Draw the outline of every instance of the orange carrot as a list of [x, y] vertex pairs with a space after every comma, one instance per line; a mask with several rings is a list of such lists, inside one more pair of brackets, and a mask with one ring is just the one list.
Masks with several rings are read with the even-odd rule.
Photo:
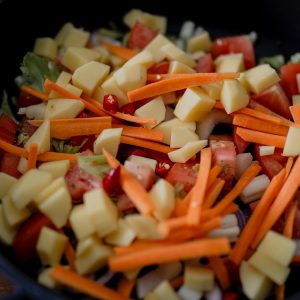
[[238, 266], [244, 258], [251, 243], [253, 241], [263, 219], [272, 203], [279, 192], [284, 182], [286, 170], [282, 169], [277, 175], [273, 177], [267, 189], [258, 203], [249, 219], [240, 235], [240, 236], [232, 250], [229, 258]]
[[126, 60], [128, 60], [135, 56], [138, 52], [132, 49], [112, 44], [104, 40], [103, 39], [100, 43], [104, 46], [111, 52], [115, 55], [122, 58]]
[[159, 231], [164, 235], [169, 235], [171, 231], [174, 231], [180, 228], [186, 227], [188, 225], [187, 222], [187, 218], [186, 216], [182, 216], [182, 217], [173, 218], [165, 220], [159, 223], [158, 228]]
[[207, 192], [205, 196], [205, 201], [204, 199], [203, 207], [204, 209], [208, 209], [211, 208], [220, 194], [224, 186], [225, 182], [225, 180], [218, 178], [216, 178], [214, 182], [210, 187]]
[[111, 271], [121, 271], [130, 270], [135, 268], [158, 264], [188, 259], [225, 255], [230, 252], [230, 245], [228, 239], [224, 238], [206, 239], [201, 239], [179, 244], [164, 246], [150, 248], [121, 255], [116, 255], [109, 258], [109, 267]]
[[285, 284], [281, 284], [283, 285], [276, 285], [275, 292], [275, 299], [278, 300], [284, 300], [285, 298]]
[[300, 124], [300, 104], [295, 105], [289, 107], [289, 108], [292, 115], [293, 119], [296, 124]]
[[293, 235], [293, 230], [295, 218], [297, 210], [297, 204], [295, 201], [290, 207], [288, 211], [286, 220], [285, 225], [283, 230], [283, 234], [287, 237], [291, 239]]
[[214, 216], [217, 216], [223, 212], [239, 195], [255, 176], [260, 172], [261, 168], [258, 164], [251, 164], [242, 175], [236, 184], [231, 190], [216, 206], [212, 208], [212, 213], [210, 213]]
[[289, 157], [286, 163], [285, 169], [286, 169], [285, 179], [287, 179], [288, 175], [289, 175], [292, 168], [293, 167], [294, 159], [293, 157]]
[[[150, 215], [154, 210], [154, 205], [150, 198], [148, 193], [138, 181], [121, 165], [120, 179], [120, 183], [122, 188], [129, 198], [135, 205], [140, 212], [145, 215]], [[108, 164], [113, 168], [121, 164], [109, 153], [103, 148], [103, 153], [105, 157]]]
[[278, 194], [274, 202], [268, 211], [267, 215], [264, 218], [259, 230], [253, 243], [252, 242], [252, 247], [256, 247], [268, 230], [270, 230], [273, 226], [278, 220], [286, 208], [289, 204], [294, 198], [297, 191], [300, 185], [300, 175], [299, 177], [300, 169], [300, 158], [299, 155], [289, 175]]
[[219, 257], [210, 257], [209, 259], [210, 265], [214, 271], [215, 274], [222, 288], [222, 290], [227, 290], [230, 286], [230, 280], [227, 268], [226, 267], [223, 260]]
[[62, 266], [57, 265], [52, 268], [50, 272], [51, 276], [58, 282], [88, 295], [97, 299], [114, 300], [129, 300], [129, 298], [122, 295], [109, 288], [105, 287], [105, 286], [88, 279], [84, 277], [79, 275], [73, 271], [67, 269]]
[[231, 204], [227, 206], [221, 214], [221, 216], [225, 216], [229, 214], [232, 214], [238, 211], [239, 210], [239, 206], [237, 204], [233, 203], [231, 203]]
[[209, 173], [207, 184], [207, 188], [209, 188], [214, 184], [215, 180], [221, 172], [222, 171], [222, 167], [219, 165], [214, 165], [216, 166], [212, 167]]
[[158, 96], [166, 93], [197, 86], [201, 84], [221, 81], [225, 79], [233, 79], [238, 77], [240, 75], [237, 73], [197, 73], [193, 74], [175, 74], [164, 76], [166, 75], [160, 75], [168, 78], [163, 80], [149, 84], [131, 91], [127, 93], [130, 102], [132, 102], [147, 98]]
[[237, 135], [238, 135], [244, 140], [248, 142], [258, 143], [261, 144], [270, 146], [274, 146], [278, 148], [284, 148], [286, 137], [284, 136], [276, 135], [268, 133], [260, 132], [239, 127], [238, 127], [236, 131]]
[[169, 104], [173, 104], [177, 103], [177, 99], [178, 100], [175, 92], [169, 92], [171, 93], [167, 93], [162, 95], [161, 96], [165, 105]]
[[76, 160], [77, 159], [77, 155], [75, 154], [71, 154], [55, 152], [45, 152], [45, 153], [38, 155], [38, 156], [37, 160], [40, 161], [46, 162], [47, 161], [66, 160], [70, 160], [72, 162]]
[[224, 107], [221, 101], [216, 101], [214, 105], [214, 108], [217, 109], [225, 111]]
[[66, 259], [72, 270], [75, 270], [76, 269], [75, 264], [75, 258], [76, 256], [75, 251], [71, 243], [69, 242], [68, 242], [64, 252]]
[[235, 125], [243, 127], [250, 129], [259, 131], [273, 134], [278, 135], [286, 136], [288, 132], [288, 127], [271, 123], [267, 121], [265, 121], [249, 116], [241, 114], [236, 113], [235, 115], [234, 113], [233, 124]]
[[184, 282], [184, 280], [183, 276], [179, 276], [175, 278], [170, 281], [170, 285], [171, 285], [173, 289], [176, 289], [182, 286]]
[[23, 148], [16, 146], [13, 145], [0, 139], [0, 149], [2, 149], [7, 152], [13, 154], [17, 156], [22, 157], [28, 158], [28, 151], [27, 151]]
[[295, 255], [292, 260], [292, 263], [297, 264], [299, 264], [300, 262], [300, 255]]
[[117, 290], [119, 294], [125, 297], [129, 298], [135, 285], [137, 280], [135, 279], [130, 280], [125, 277], [123, 277], [118, 283], [118, 285]]
[[169, 147], [162, 144], [157, 143], [138, 138], [135, 138], [127, 136], [121, 136], [121, 143], [126, 144], [132, 145], [148, 149], [151, 149], [159, 152], [166, 153], [166, 154], [172, 151], [173, 151], [173, 149]]
[[27, 170], [32, 170], [30, 169], [36, 168], [36, 165], [38, 153], [38, 145], [36, 144], [30, 144], [29, 153], [28, 155]]
[[48, 99], [48, 95], [43, 93], [41, 93], [32, 88], [23, 85], [20, 89], [24, 92], [37, 98], [42, 100], [43, 101], [47, 101]]
[[212, 156], [212, 152], [210, 148], [205, 148], [201, 150], [200, 161], [200, 166], [195, 185], [194, 185], [187, 216], [187, 221], [189, 225], [198, 225], [200, 222], [201, 213], [205, 194], [207, 186], [208, 179], [211, 166]]
[[171, 216], [171, 217], [175, 218], [180, 217], [186, 215], [186, 213], [188, 209], [189, 204], [189, 200], [187, 201], [184, 200], [185, 198], [184, 199], [176, 198], [175, 203], [175, 207]]

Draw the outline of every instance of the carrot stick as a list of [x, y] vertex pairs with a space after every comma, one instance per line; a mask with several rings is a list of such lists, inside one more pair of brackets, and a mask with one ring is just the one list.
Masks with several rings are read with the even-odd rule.
[[69, 241], [67, 244], [64, 252], [66, 259], [72, 270], [75, 270], [76, 269], [75, 264], [75, 258], [76, 256], [75, 251], [71, 243]]
[[230, 245], [228, 239], [224, 238], [217, 238], [213, 239], [201, 239], [179, 244], [164, 246], [150, 248], [143, 250], [120, 255], [116, 255], [109, 258], [108, 263], [111, 271], [123, 271], [146, 266], [188, 259], [224, 255], [228, 254], [230, 251]]
[[120, 142], [124, 144], [127, 144], [136, 146], [148, 149], [151, 149], [159, 152], [166, 153], [173, 151], [173, 149], [167, 146], [157, 143], [150, 141], [144, 140], [139, 138], [135, 138], [127, 136], [121, 136]]
[[207, 184], [207, 188], [209, 188], [214, 184], [215, 180], [221, 172], [222, 171], [222, 167], [219, 165], [214, 165], [216, 166], [212, 167], [209, 173]]
[[117, 290], [119, 294], [125, 297], [129, 298], [135, 285], [137, 280], [136, 279], [130, 280], [125, 277], [123, 277], [118, 283], [118, 285]]
[[233, 248], [229, 258], [238, 266], [244, 258], [251, 243], [254, 239], [257, 232], [263, 220], [263, 219], [272, 203], [279, 192], [284, 182], [286, 170], [282, 169], [277, 175], [273, 177], [267, 189], [258, 203], [249, 219], [241, 233], [239, 238]]
[[221, 216], [226, 216], [224, 215], [232, 214], [238, 211], [239, 210], [239, 206], [237, 204], [233, 203], [232, 203], [228, 206], [227, 206], [221, 214]]
[[214, 271], [215, 274], [222, 288], [222, 290], [227, 290], [230, 286], [230, 280], [227, 268], [226, 267], [223, 260], [219, 257], [210, 257], [209, 259], [210, 265]]
[[276, 285], [275, 292], [275, 299], [278, 300], [284, 300], [285, 298], [285, 284], [281, 284], [283, 285]]
[[39, 155], [37, 159], [39, 161], [44, 161], [42, 162], [48, 161], [65, 160], [69, 160], [72, 162], [76, 160], [77, 159], [77, 155], [75, 154], [71, 154], [55, 152], [46, 152], [44, 153]]
[[290, 207], [288, 211], [288, 213], [284, 228], [283, 233], [285, 236], [291, 239], [293, 235], [293, 228], [296, 214], [297, 208], [297, 204], [295, 201]]
[[36, 168], [36, 165], [38, 153], [38, 148], [37, 144], [30, 144], [29, 152], [28, 157], [27, 167], [27, 171], [32, 169]]
[[27, 86], [22, 85], [20, 89], [24, 92], [37, 98], [41, 99], [43, 101], [47, 101], [48, 99], [48, 95], [43, 93], [41, 93]]
[[0, 139], [0, 149], [2, 149], [7, 152], [13, 154], [17, 156], [22, 157], [28, 158], [28, 151], [27, 151], [23, 148], [16, 146], [13, 145]]
[[219, 178], [216, 178], [216, 179], [207, 192], [205, 198], [203, 205], [203, 209], [207, 209], [211, 208], [220, 194], [224, 186], [225, 182], [226, 181]]
[[293, 167], [294, 159], [293, 157], [289, 157], [286, 163], [285, 170], [286, 168], [285, 180], [287, 179], [288, 175], [289, 175], [292, 168]]
[[210, 148], [205, 148], [201, 150], [200, 161], [200, 166], [195, 185], [194, 185], [189, 207], [187, 215], [187, 221], [189, 225], [198, 225], [200, 222], [201, 213], [206, 190], [207, 186], [208, 179], [211, 166], [212, 156], [212, 152]]
[[196, 73], [194, 74], [175, 74], [164, 76], [167, 77], [167, 76], [172, 77], [157, 82], [151, 83], [142, 87], [128, 92], [127, 95], [130, 102], [138, 101], [139, 100], [156, 96], [170, 92], [197, 86], [204, 83], [218, 82], [227, 79], [233, 79], [238, 77], [240, 75], [237, 73], [201, 73]]
[[183, 276], [179, 276], [175, 278], [170, 281], [170, 285], [171, 285], [173, 289], [176, 289], [182, 286], [184, 282], [184, 280]]
[[128, 60], [135, 56], [138, 52], [132, 49], [112, 44], [104, 40], [101, 40], [100, 43], [101, 44], [104, 46], [111, 52], [115, 55], [122, 58], [126, 60]]
[[[136, 208], [144, 215], [150, 215], [154, 210], [154, 206], [147, 192], [139, 182], [121, 165], [120, 179], [120, 183], [122, 188], [131, 201], [135, 204]], [[103, 153], [105, 157], [107, 162], [111, 168], [113, 168], [121, 164], [109, 153], [103, 148]]]
[[239, 195], [255, 176], [260, 172], [261, 168], [258, 164], [251, 164], [242, 175], [236, 184], [231, 190], [216, 206], [212, 208], [212, 213], [210, 213], [214, 216], [217, 216], [223, 212]]
[[300, 262], [300, 255], [295, 255], [292, 260], [292, 263], [297, 264], [299, 264]]
[[105, 287], [105, 286], [88, 279], [84, 277], [79, 275], [73, 271], [71, 271], [61, 266], [57, 265], [52, 268], [50, 272], [51, 276], [57, 281], [69, 287], [79, 291], [97, 299], [114, 300], [128, 300], [129, 298], [122, 295], [109, 288]]
[[295, 105], [289, 107], [289, 108], [292, 115], [293, 119], [296, 124], [300, 124], [300, 104]]
[[280, 217], [286, 208], [293, 199], [300, 185], [300, 158], [299, 155], [287, 179], [283, 185], [276, 198], [274, 202], [268, 211], [267, 215], [264, 218], [259, 230], [253, 243], [252, 244], [253, 247], [256, 247], [268, 230], [270, 230]]
[[278, 148], [284, 148], [286, 137], [284, 136], [276, 135], [268, 133], [259, 132], [254, 130], [244, 129], [246, 128], [237, 127], [236, 133], [244, 140], [248, 142], [258, 143], [261, 144], [270, 146], [274, 146]]
[[286, 136], [288, 132], [288, 127], [271, 123], [267, 121], [265, 121], [249, 116], [241, 114], [235, 113], [233, 119], [233, 124], [239, 126], [250, 129], [259, 131], [273, 134], [278, 135]]

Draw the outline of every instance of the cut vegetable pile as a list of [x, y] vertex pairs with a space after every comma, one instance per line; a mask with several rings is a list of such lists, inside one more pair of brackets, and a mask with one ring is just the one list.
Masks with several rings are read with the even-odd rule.
[[299, 206], [300, 166], [300, 63], [294, 55], [286, 65], [283, 56], [265, 57], [256, 65], [253, 43], [248, 35], [217, 38], [213, 42], [208, 32], [189, 21], [185, 22], [176, 40], [171, 41], [166, 35], [167, 18], [133, 9], [124, 16], [124, 22], [130, 29], [127, 34], [104, 28], [90, 33], [67, 22], [54, 38], [37, 38], [33, 50], [25, 55], [21, 68], [22, 74], [16, 80], [20, 88], [17, 122], [6, 110], [0, 116], [0, 241], [8, 247], [13, 247], [16, 259], [22, 267], [36, 266], [38, 282], [48, 288], [61, 290], [68, 295], [77, 292], [100, 299], [192, 300], [202, 299], [238, 299], [242, 294], [250, 299], [261, 299], [276, 295], [276, 299], [284, 299], [286, 282], [293, 264], [299, 264], [300, 214]]

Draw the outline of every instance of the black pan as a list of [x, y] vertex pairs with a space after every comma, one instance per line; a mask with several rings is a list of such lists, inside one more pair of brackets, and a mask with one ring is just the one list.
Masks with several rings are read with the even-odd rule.
[[[25, 52], [31, 50], [36, 37], [49, 36], [54, 36], [64, 22], [71, 21], [77, 26], [90, 30], [103, 26], [112, 20], [125, 30], [121, 23], [121, 17], [131, 8], [140, 8], [149, 12], [168, 16], [170, 33], [177, 33], [183, 21], [192, 20], [207, 29], [214, 37], [237, 34], [248, 33], [253, 30], [257, 32], [259, 37], [256, 46], [256, 57], [281, 53], [287, 57], [300, 50], [300, 2], [295, 0], [268, 0], [236, 1], [226, 0], [220, 1], [204, 0], [165, 1], [161, 0], [105, 1], [94, 0], [74, 1], [53, 0], [49, 1], [26, 1], [0, 0], [0, 35], [1, 39], [0, 78], [0, 92], [4, 88], [11, 94], [17, 94], [13, 80], [19, 73], [19, 66]], [[35, 273], [31, 268], [23, 269], [16, 265], [11, 250], [0, 246], [0, 272], [4, 274], [19, 287], [16, 292], [6, 299], [41, 299], [45, 300], [74, 299], [74, 295], [58, 294], [39, 285], [30, 275]], [[294, 267], [287, 282], [287, 294], [290, 299], [300, 299], [298, 279], [300, 275], [300, 269]], [[79, 299], [87, 298], [79, 296]]]

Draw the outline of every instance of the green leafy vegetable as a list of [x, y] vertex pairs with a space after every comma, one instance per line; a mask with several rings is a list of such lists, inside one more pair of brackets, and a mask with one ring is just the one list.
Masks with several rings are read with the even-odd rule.
[[29, 140], [30, 136], [27, 134], [23, 132], [21, 132], [17, 137], [17, 145], [25, 145], [28, 140]]
[[183, 199], [186, 195], [185, 191], [184, 190], [184, 185], [182, 183], [178, 183], [174, 186], [175, 192], [175, 197], [178, 198]]
[[86, 143], [87, 139], [84, 140], [81, 145], [77, 146], [73, 146], [66, 143], [68, 142], [65, 140], [51, 139], [51, 144], [57, 153], [58, 152], [63, 153], [74, 154], [78, 153], [85, 143]]
[[16, 121], [15, 114], [14, 115], [13, 111], [16, 111], [16, 106], [17, 108], [16, 102], [16, 98], [12, 96], [9, 102], [9, 98], [7, 93], [4, 89], [0, 105], [0, 115], [3, 114], [5, 114], [11, 118], [15, 121]]
[[268, 64], [270, 65], [277, 70], [279, 70], [282, 65], [284, 65], [285, 61], [284, 56], [279, 54], [280, 55], [276, 55], [268, 57], [264, 57], [260, 58], [259, 63], [260, 64]]
[[296, 64], [300, 63], [300, 53], [298, 53], [300, 52], [296, 53], [292, 55], [291, 56], [290, 58], [289, 63]]
[[25, 84], [31, 87], [40, 92], [44, 92], [44, 88], [43, 86], [45, 79], [49, 79], [55, 82], [59, 75], [59, 71], [57, 67], [54, 62], [46, 58], [37, 55], [29, 51], [23, 58], [23, 62], [21, 66], [21, 70], [23, 74], [25, 80]]
[[81, 155], [83, 156], [79, 156], [77, 160], [78, 162], [79, 167], [89, 173], [98, 177], [102, 178], [107, 174], [109, 170], [109, 166], [106, 163], [106, 161], [103, 155]]

